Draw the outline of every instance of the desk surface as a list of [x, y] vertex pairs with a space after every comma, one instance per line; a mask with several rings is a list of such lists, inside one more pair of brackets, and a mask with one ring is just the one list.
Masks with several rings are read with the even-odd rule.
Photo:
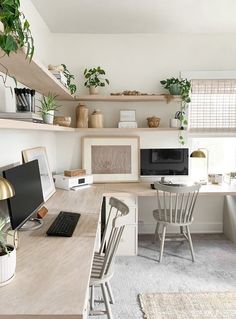
[[[90, 187], [76, 191], [67, 191], [57, 190], [56, 194], [52, 196], [46, 204], [49, 210], [49, 214], [44, 219], [44, 226], [40, 229], [30, 232], [20, 232], [20, 247], [17, 253], [17, 265], [16, 276], [12, 282], [8, 285], [0, 288], [0, 319], [8, 315], [8, 319], [17, 317], [30, 319], [34, 317], [48, 319], [59, 315], [65, 318], [75, 319], [86, 318], [85, 312], [87, 305], [87, 299], [89, 279], [102, 200], [103, 195], [115, 195], [156, 196], [155, 190], [150, 189], [150, 183], [128, 183], [112, 184], [97, 184]], [[62, 210], [77, 212], [82, 214], [78, 225], [72, 237], [68, 238], [46, 237], [45, 233], [55, 215]], [[236, 195], [236, 187], [212, 185], [208, 185], [201, 188], [201, 195]]]

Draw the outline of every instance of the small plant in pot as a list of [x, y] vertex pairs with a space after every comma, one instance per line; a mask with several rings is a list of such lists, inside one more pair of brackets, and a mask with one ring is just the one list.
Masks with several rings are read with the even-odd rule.
[[2, 286], [8, 284], [14, 277], [16, 266], [16, 251], [14, 246], [7, 244], [6, 240], [5, 239], [5, 233], [3, 230], [6, 223], [5, 219], [1, 218], [0, 219], [0, 286]]
[[56, 97], [58, 96], [51, 94], [53, 93], [49, 93], [48, 96], [44, 96], [43, 94], [41, 101], [40, 99], [41, 106], [38, 106], [42, 114], [43, 119], [44, 123], [49, 124], [53, 124], [55, 110], [56, 111], [60, 106], [56, 104]]
[[98, 94], [98, 87], [104, 87], [107, 83], [109, 86], [109, 80], [105, 78], [101, 77], [104, 76], [106, 74], [104, 70], [99, 66], [96, 68], [92, 68], [88, 70], [87, 67], [84, 71], [84, 75], [86, 80], [84, 84], [89, 90], [90, 94]]

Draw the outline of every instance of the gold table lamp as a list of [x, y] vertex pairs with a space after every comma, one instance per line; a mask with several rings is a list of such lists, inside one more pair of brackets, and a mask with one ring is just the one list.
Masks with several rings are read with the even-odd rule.
[[14, 188], [11, 183], [4, 178], [0, 176], [0, 200], [3, 200], [13, 197], [15, 194]]

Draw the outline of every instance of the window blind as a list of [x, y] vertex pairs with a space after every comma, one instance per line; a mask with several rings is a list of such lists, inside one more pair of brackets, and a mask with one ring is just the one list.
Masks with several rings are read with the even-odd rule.
[[207, 80], [195, 79], [191, 81], [192, 92], [191, 95], [191, 102], [189, 106], [189, 130], [192, 131], [207, 132], [222, 131], [236, 131], [236, 79], [217, 79]]

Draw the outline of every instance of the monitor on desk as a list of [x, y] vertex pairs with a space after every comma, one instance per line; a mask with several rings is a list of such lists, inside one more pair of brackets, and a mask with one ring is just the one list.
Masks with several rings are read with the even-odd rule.
[[7, 200], [10, 218], [12, 229], [19, 229], [40, 207], [44, 202], [41, 182], [39, 169], [38, 160], [35, 160], [3, 171], [3, 175], [13, 186], [15, 190], [15, 196]]
[[140, 176], [163, 176], [184, 175], [188, 175], [189, 171], [189, 152], [188, 148], [164, 148], [160, 149], [141, 149], [141, 169]]

